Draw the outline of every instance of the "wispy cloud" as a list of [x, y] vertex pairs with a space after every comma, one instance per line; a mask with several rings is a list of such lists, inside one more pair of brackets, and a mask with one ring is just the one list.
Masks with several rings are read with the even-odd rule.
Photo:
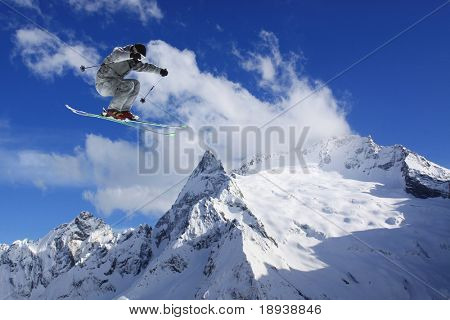
[[117, 1], [101, 0], [94, 1], [88, 0], [67, 0], [71, 6], [77, 10], [82, 10], [91, 13], [111, 14], [123, 10], [138, 14], [140, 21], [145, 25], [150, 19], [161, 20], [164, 16], [158, 5], [157, 1], [153, 0], [115, 0]]
[[83, 198], [93, 204], [99, 212], [109, 215], [115, 210], [120, 210], [126, 212], [132, 212], [138, 209], [138, 207], [150, 200], [156, 198], [156, 200], [151, 202], [151, 206], [142, 208], [141, 211], [153, 214], [158, 215], [167, 210], [173, 200], [174, 196], [178, 190], [174, 190], [173, 194], [169, 197], [158, 197], [161, 192], [161, 188], [158, 186], [133, 185], [128, 187], [115, 187], [99, 188], [96, 192], [90, 191], [83, 191]]
[[78, 186], [83, 185], [89, 180], [89, 168], [85, 165], [84, 154], [67, 155], [54, 153], [48, 153], [32, 150], [25, 150], [15, 151], [0, 149], [0, 165], [2, 172], [0, 179], [10, 183], [31, 183], [44, 190], [48, 186]]
[[39, 2], [36, 0], [5, 0], [10, 3], [18, 6], [23, 8], [30, 9], [37, 11], [38, 13], [42, 13], [41, 12], [39, 5]]
[[[90, 0], [65, 0], [61, 1], [51, 1], [54, 2], [66, 2], [75, 10], [79, 12], [83, 11], [89, 14], [93, 14], [110, 15], [115, 14], [121, 11], [129, 12], [138, 16], [140, 22], [144, 25], [150, 20], [154, 20], [159, 21], [163, 19], [164, 15], [156, 0], [117, 0], [113, 1], [107, 0], [98, 0], [94, 1]], [[38, 0], [4, 0], [14, 6], [26, 9], [33, 10], [42, 15], [42, 11]]]
[[10, 133], [10, 122], [8, 119], [4, 119], [0, 118], [0, 145], [13, 141], [12, 140]]
[[[268, 68], [263, 62], [256, 68], [250, 68], [248, 72], [253, 72], [257, 75], [269, 98], [267, 99], [260, 97], [246, 89], [242, 84], [232, 81], [221, 75], [216, 75], [200, 69], [197, 63], [195, 52], [188, 50], [180, 50], [162, 41], [151, 41], [148, 45], [149, 56], [153, 58], [155, 63], [169, 69], [169, 75], [158, 88], [158, 94], [152, 95], [152, 102], [162, 106], [178, 106], [170, 110], [176, 113], [179, 118], [183, 118], [192, 127], [197, 129], [204, 125], [218, 126], [223, 125], [250, 126], [258, 126], [271, 119], [276, 114], [306, 96], [310, 95], [320, 83], [303, 74], [299, 75], [295, 64], [298, 58], [293, 54], [282, 55], [279, 49], [278, 40], [273, 33], [263, 32], [261, 52], [252, 52], [250, 56], [260, 57], [270, 60]], [[338, 136], [347, 134], [351, 131], [345, 117], [345, 113], [339, 102], [334, 96], [330, 88], [325, 87], [311, 96], [307, 103], [285, 116], [279, 118], [274, 124], [283, 128], [293, 125], [299, 128], [310, 127], [309, 139], [315, 141], [332, 136]], [[137, 105], [141, 113], [155, 117], [165, 117], [164, 113], [150, 104], [140, 105]], [[138, 74], [138, 78], [142, 83], [141, 88], [150, 87], [155, 81], [154, 75], [146, 74]]]
[[[98, 211], [108, 215], [115, 210], [131, 211], [149, 199], [158, 195], [158, 191], [168, 187], [180, 178], [176, 175], [168, 175], [156, 174], [150, 178], [146, 175], [138, 174], [137, 148], [136, 144], [121, 140], [113, 141], [107, 138], [91, 134], [86, 136], [85, 144], [81, 147], [76, 147], [72, 153], [52, 153], [36, 150], [13, 150], [0, 147], [0, 167], [2, 171], [0, 178], [0, 183], [17, 184], [31, 184], [42, 190], [54, 187], [76, 187], [87, 188], [83, 193], [83, 199], [93, 203]], [[155, 214], [160, 214], [169, 207], [176, 196], [178, 188], [166, 196], [159, 199], [150, 206], [141, 209], [140, 212]]]
[[277, 94], [282, 93], [288, 87], [292, 86], [296, 81], [300, 79], [299, 72], [299, 63], [303, 58], [302, 53], [298, 53], [290, 52], [286, 54], [281, 53], [278, 39], [274, 33], [263, 30], [259, 35], [260, 40], [255, 46], [255, 50], [251, 51], [241, 51], [235, 45], [232, 52], [238, 59], [242, 68], [250, 72], [254, 71], [259, 78], [259, 85], [263, 88]]
[[70, 70], [79, 75], [85, 75], [85, 79], [92, 79], [94, 71], [89, 69], [86, 74], [82, 74], [79, 68], [81, 64], [90, 64], [98, 62], [100, 57], [97, 51], [93, 48], [78, 42], [64, 42], [55, 35], [52, 35], [38, 28], [23, 28], [16, 31], [14, 39], [15, 41], [15, 52], [20, 55], [24, 63], [33, 73], [44, 78], [52, 78], [56, 75], [61, 76], [65, 71]]

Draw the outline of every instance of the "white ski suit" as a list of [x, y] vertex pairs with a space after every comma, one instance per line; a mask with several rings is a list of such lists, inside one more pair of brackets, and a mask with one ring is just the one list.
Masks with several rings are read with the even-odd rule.
[[140, 72], [147, 72], [160, 73], [161, 69], [153, 64], [137, 62], [130, 58], [132, 44], [124, 47], [116, 47], [111, 54], [106, 57], [96, 75], [96, 89], [101, 96], [113, 96], [108, 109], [114, 109], [120, 111], [129, 111], [139, 92], [140, 84], [138, 80], [132, 79], [124, 79], [125, 76], [132, 70]]

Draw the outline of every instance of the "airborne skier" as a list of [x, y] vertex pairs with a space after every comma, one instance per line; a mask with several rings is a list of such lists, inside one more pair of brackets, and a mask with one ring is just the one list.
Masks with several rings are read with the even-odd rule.
[[138, 95], [140, 87], [139, 81], [134, 79], [123, 79], [131, 70], [141, 72], [148, 72], [157, 73], [164, 77], [168, 75], [167, 69], [161, 68], [149, 63], [145, 63], [141, 62], [142, 57], [146, 57], [146, 47], [142, 44], [135, 44], [122, 47], [117, 47], [106, 57], [96, 75], [96, 89], [101, 96], [114, 96], [105, 112], [103, 112], [103, 116], [110, 117], [120, 120], [136, 120], [139, 118], [130, 112], [133, 103]]

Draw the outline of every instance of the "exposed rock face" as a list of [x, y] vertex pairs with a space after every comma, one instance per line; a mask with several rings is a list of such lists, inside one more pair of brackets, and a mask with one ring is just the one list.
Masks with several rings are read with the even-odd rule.
[[406, 154], [402, 170], [405, 180], [405, 190], [410, 193], [419, 198], [428, 198], [437, 197], [450, 198], [450, 171], [437, 165], [414, 153], [408, 150], [404, 150]]

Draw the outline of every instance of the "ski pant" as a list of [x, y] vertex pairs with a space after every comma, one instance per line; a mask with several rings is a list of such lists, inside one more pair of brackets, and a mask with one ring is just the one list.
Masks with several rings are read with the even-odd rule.
[[102, 81], [97, 81], [96, 88], [99, 94], [103, 96], [114, 96], [109, 105], [107, 109], [114, 109], [120, 111], [129, 111], [139, 92], [140, 88], [140, 84], [138, 80], [130, 79], [122, 79], [118, 78], [116, 79], [105, 79]]

